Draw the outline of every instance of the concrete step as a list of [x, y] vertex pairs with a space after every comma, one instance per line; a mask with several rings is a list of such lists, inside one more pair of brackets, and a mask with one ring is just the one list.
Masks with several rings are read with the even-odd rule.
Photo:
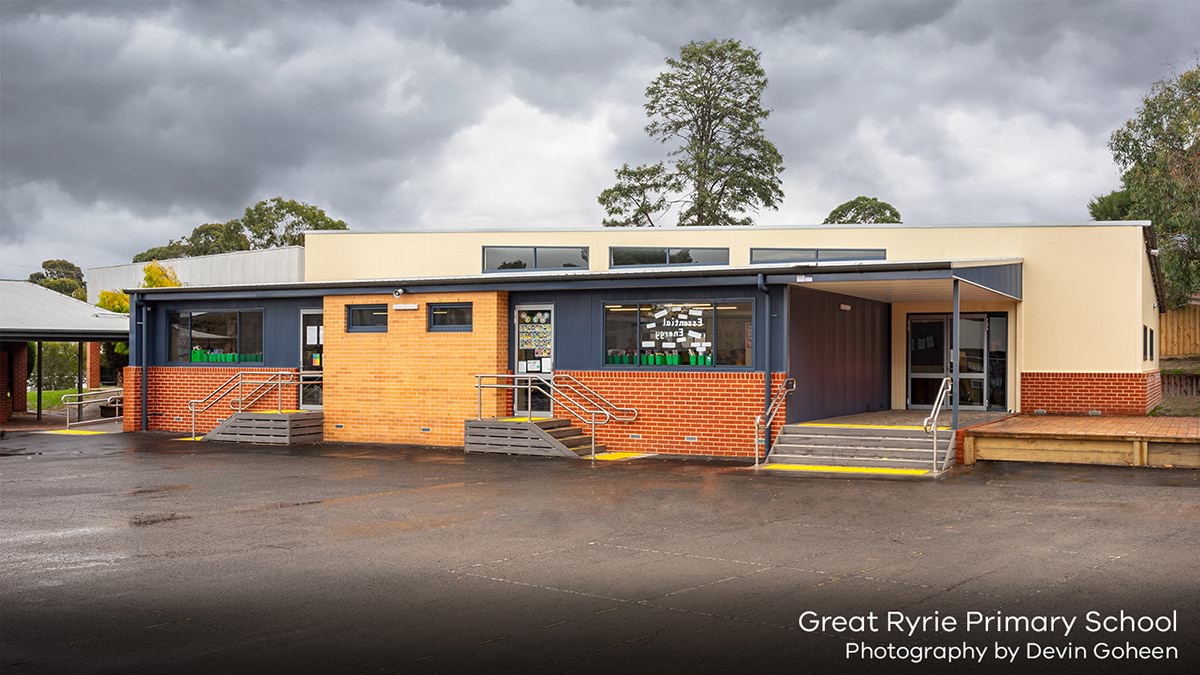
[[582, 434], [576, 429], [576, 434], [568, 437], [559, 437], [555, 439], [563, 445], [569, 448], [575, 448], [584, 445], [590, 445], [592, 440], [590, 436]]
[[[576, 447], [571, 450], [581, 457], [587, 458], [591, 456], [592, 452], [591, 445]], [[599, 444], [595, 446], [595, 453], [598, 455], [606, 451], [606, 445]]]
[[[783, 433], [789, 433], [810, 434], [832, 436], [875, 436], [909, 438], [929, 437], [929, 436], [920, 426], [905, 427], [863, 426], [841, 425], [815, 425], [804, 423], [787, 425], [783, 426]], [[948, 433], [949, 429], [940, 429], [939, 436], [944, 432]]]
[[570, 420], [563, 418], [550, 418], [546, 419], [534, 419], [533, 424], [544, 430], [558, 429], [564, 427], [570, 427], [571, 423]]
[[[789, 433], [784, 433], [773, 439], [773, 444], [785, 443], [790, 444], [802, 444], [818, 446], [842, 446], [849, 445], [863, 447], [893, 447], [897, 448], [914, 447], [932, 447], [932, 437], [926, 436], [920, 437], [850, 436], [837, 436]], [[939, 435], [939, 445], [944, 444], [950, 437], [946, 435]]]
[[[928, 457], [922, 460], [914, 459], [874, 458], [812, 455], [781, 455], [772, 453], [769, 463], [796, 465], [865, 467], [920, 469], [934, 469], [932, 458]], [[944, 456], [939, 458], [938, 469], [941, 465]]]
[[[772, 445], [771, 458], [781, 455], [791, 455], [800, 456], [804, 455], [823, 456], [858, 457], [869, 457], [873, 458], [884, 457], [927, 459], [933, 456], [933, 448], [882, 448], [851, 446], [818, 446], [788, 443]], [[943, 457], [949, 448], [942, 444], [937, 453], [939, 457]]]

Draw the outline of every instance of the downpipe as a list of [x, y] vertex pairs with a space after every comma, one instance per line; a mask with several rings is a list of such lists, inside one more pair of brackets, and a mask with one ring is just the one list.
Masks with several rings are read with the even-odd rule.
[[[770, 411], [772, 390], [771, 347], [771, 321], [772, 317], [771, 294], [769, 288], [766, 284], [764, 274], [757, 274], [757, 288], [765, 295], [765, 327], [763, 339], [764, 351], [763, 361], [764, 365], [764, 405], [763, 414], [765, 420]], [[769, 455], [771, 430], [768, 425], [763, 431], [763, 444], [764, 462]], [[756, 469], [758, 465], [759, 450], [757, 446], [758, 440], [756, 436], [754, 449], [756, 460]]]

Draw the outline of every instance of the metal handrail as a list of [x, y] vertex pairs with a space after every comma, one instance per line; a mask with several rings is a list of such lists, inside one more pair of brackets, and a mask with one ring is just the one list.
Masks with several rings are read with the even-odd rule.
[[755, 417], [755, 467], [757, 468], [760, 464], [758, 445], [764, 445], [764, 450], [762, 458], [764, 462], [769, 459], [770, 449], [767, 433], [772, 425], [775, 416], [781, 408], [786, 399], [796, 388], [796, 379], [787, 377], [776, 389], [773, 393], [766, 412]]
[[631, 422], [636, 420], [638, 416], [638, 410], [634, 408], [627, 408], [618, 406], [570, 374], [562, 373], [554, 373], [551, 378], [553, 384], [558, 387], [560, 381], [565, 382], [568, 387], [574, 389], [584, 398], [601, 409], [611, 410], [611, 418], [623, 422]]
[[946, 470], [949, 464], [950, 451], [947, 447], [947, 455], [940, 468], [937, 458], [938, 444], [938, 429], [937, 420], [952, 389], [952, 377], [947, 377], [942, 380], [931, 414], [924, 421], [922, 426], [925, 433], [932, 433], [933, 447], [933, 466], [935, 472]]
[[[527, 412], [527, 421], [532, 423], [531, 393], [536, 390], [542, 393], [568, 413], [590, 427], [591, 447], [591, 461], [595, 462], [596, 427], [614, 420], [625, 421], [636, 419], [637, 411], [633, 409], [621, 409], [632, 411], [634, 415], [628, 420], [618, 418], [592, 401], [585, 395], [580, 396], [597, 408], [590, 408], [576, 400], [561, 388], [554, 385], [553, 376], [547, 378], [539, 375], [523, 374], [476, 374], [477, 402], [477, 419], [482, 419], [482, 393], [484, 389], [503, 389], [515, 391], [522, 390], [526, 392]], [[484, 383], [485, 379], [496, 380], [491, 383]]]
[[[67, 409], [67, 429], [75, 425], [87, 424], [101, 421], [107, 419], [86, 421], [83, 418], [85, 408], [90, 405], [103, 404], [123, 406], [123, 388], [111, 388], [66, 394], [62, 396], [62, 403]], [[70, 409], [73, 407], [77, 409], [77, 419], [72, 423]]]
[[[237, 390], [239, 396], [230, 401], [230, 408], [237, 412], [241, 412], [258, 400], [272, 387], [276, 387], [278, 391], [277, 411], [282, 412], [282, 395], [283, 385], [296, 382], [297, 373], [293, 371], [259, 372], [240, 371], [234, 374], [203, 398], [191, 400], [186, 404], [191, 414], [191, 437], [196, 439], [196, 418], [198, 413], [206, 411]], [[257, 385], [251, 392], [252, 399], [248, 404], [242, 390], [245, 384]], [[257, 377], [267, 376], [264, 379], [247, 379], [252, 376]], [[263, 386], [268, 388], [255, 395]]]

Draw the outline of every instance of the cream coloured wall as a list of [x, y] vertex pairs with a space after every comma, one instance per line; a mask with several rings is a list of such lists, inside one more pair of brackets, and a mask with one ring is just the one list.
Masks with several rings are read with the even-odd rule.
[[[1021, 257], [1023, 261], [1023, 302], [1016, 305], [1014, 324], [1019, 328], [1010, 346], [1020, 370], [1046, 372], [1141, 372], [1148, 366], [1141, 361], [1141, 327], [1153, 303], [1152, 286], [1148, 292], [1140, 221], [1078, 225], [963, 226], [857, 226], [717, 228], [628, 228], [548, 231], [394, 232], [319, 232], [306, 235], [306, 281], [321, 281], [481, 274], [484, 245], [589, 246], [592, 271], [607, 270], [609, 246], [729, 247], [731, 266], [748, 265], [750, 248], [886, 248], [888, 261]], [[1014, 391], [1012, 401], [1019, 401], [1019, 391]]]
[[1159, 370], [1159, 361], [1162, 343], [1161, 336], [1160, 314], [1157, 304], [1151, 266], [1148, 258], [1143, 255], [1142, 260], [1141, 289], [1142, 323], [1137, 326], [1139, 338], [1142, 325], [1147, 326], [1154, 331], [1154, 359], [1140, 362], [1144, 373]]

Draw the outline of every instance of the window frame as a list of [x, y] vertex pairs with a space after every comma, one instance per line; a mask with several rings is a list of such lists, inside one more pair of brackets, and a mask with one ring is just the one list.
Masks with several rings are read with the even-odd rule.
[[[481, 269], [483, 274], [524, 273], [533, 272], [590, 270], [590, 246], [584, 245], [577, 246], [565, 245], [542, 246], [538, 245], [482, 245], [481, 250]], [[533, 268], [521, 269], [487, 269], [487, 256], [488, 250], [497, 248], [516, 249], [532, 249]], [[587, 266], [574, 268], [566, 267], [543, 267], [539, 264], [538, 256], [539, 250], [567, 250], [582, 251], [586, 258]]]
[[[751, 247], [749, 255], [749, 264], [754, 265], [790, 264], [817, 263], [821, 262], [872, 261], [886, 260], [887, 248], [844, 248], [788, 247]], [[812, 252], [815, 256], [810, 259], [767, 261], [755, 262], [754, 257], [758, 251], [795, 251]], [[823, 257], [821, 252], [846, 251], [850, 250], [863, 251], [873, 251], [881, 253], [882, 257], [875, 258], [851, 257], [840, 256], [832, 257]]]
[[[166, 324], [164, 332], [167, 341], [166, 350], [162, 363], [173, 366], [222, 367], [239, 366], [243, 364], [253, 364], [246, 367], [260, 367], [266, 362], [266, 329], [267, 325], [265, 307], [261, 306], [242, 308], [202, 308], [170, 309], [165, 312], [166, 316], [165, 320]], [[237, 315], [237, 354], [242, 354], [242, 313], [260, 313], [263, 318], [262, 361], [194, 362], [189, 359], [184, 361], [172, 360], [170, 339], [171, 315], [188, 314], [187, 328], [189, 336], [187, 352], [189, 356], [192, 350], [191, 327], [193, 313], [233, 313]]]
[[[466, 333], [473, 332], [473, 302], [444, 302], [440, 303], [427, 303], [427, 332], [434, 333]], [[466, 308], [470, 310], [471, 320], [469, 324], [461, 325], [457, 324], [451, 325], [434, 325], [434, 313], [435, 309], [455, 309], [457, 308]]]
[[[619, 246], [609, 246], [609, 268], [629, 269], [646, 268], [729, 265], [730, 247], [700, 247], [678, 246]], [[662, 263], [639, 264], [616, 264], [614, 260], [617, 249], [626, 250], [651, 250], [662, 249], [664, 253], [664, 259]], [[725, 263], [698, 262], [685, 263], [671, 262], [670, 259], [673, 251], [686, 250], [723, 251], [725, 254]]]
[[[758, 300], [751, 296], [734, 297], [662, 298], [615, 300], [600, 300], [601, 321], [600, 366], [604, 369], [631, 371], [706, 372], [755, 372], [761, 342], [758, 333]], [[715, 356], [713, 365], [693, 365], [689, 364], [669, 365], [645, 364], [636, 363], [628, 364], [610, 364], [606, 362], [608, 323], [607, 305], [634, 305], [638, 307], [634, 312], [638, 319], [635, 328], [635, 356], [640, 362], [641, 352], [641, 305], [679, 303], [684, 302], [704, 302], [711, 303], [713, 309], [712, 330], [712, 344], [711, 353]], [[718, 327], [720, 311], [717, 306], [722, 303], [749, 303], [751, 311], [752, 349], [750, 362], [745, 365], [718, 365], [715, 358], [718, 346]]]
[[[388, 313], [389, 306], [385, 303], [369, 303], [365, 304], [349, 304], [345, 306], [345, 333], [387, 333], [390, 321]], [[385, 313], [384, 326], [357, 326], [352, 323], [352, 313], [356, 310], [373, 310], [376, 309], [383, 309]]]

